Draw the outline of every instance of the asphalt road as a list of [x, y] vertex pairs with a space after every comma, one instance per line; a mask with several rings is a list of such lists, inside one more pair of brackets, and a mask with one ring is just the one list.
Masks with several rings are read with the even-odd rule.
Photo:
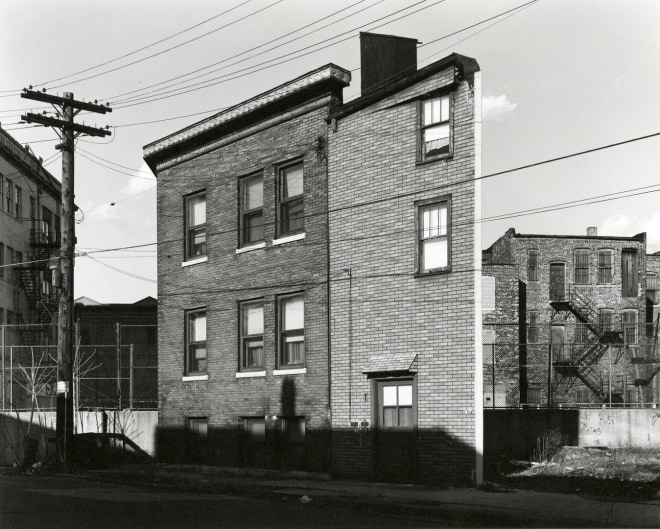
[[412, 512], [398, 516], [393, 516], [366, 511], [357, 512], [342, 508], [317, 505], [312, 501], [303, 505], [297, 498], [285, 497], [273, 499], [264, 499], [215, 494], [199, 494], [149, 489], [96, 482], [75, 477], [39, 475], [35, 476], [11, 475], [0, 475], [0, 525], [1, 529], [112, 528], [246, 528], [250, 527], [329, 528], [447, 527], [442, 522], [419, 518]]

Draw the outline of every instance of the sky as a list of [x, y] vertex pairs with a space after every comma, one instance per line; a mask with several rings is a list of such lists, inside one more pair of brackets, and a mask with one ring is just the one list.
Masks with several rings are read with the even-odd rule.
[[[20, 123], [20, 113], [48, 111], [53, 107], [20, 98], [20, 90], [31, 85], [57, 95], [70, 92], [79, 100], [110, 102], [112, 114], [80, 114], [76, 121], [93, 126], [111, 126], [110, 138], [78, 138], [75, 162], [77, 256], [75, 266], [75, 297], [86, 296], [102, 303], [131, 303], [156, 294], [156, 180], [142, 159], [142, 146], [330, 62], [354, 71], [351, 86], [344, 91], [345, 102], [360, 96], [359, 31], [369, 31], [415, 38], [423, 45], [417, 49], [420, 68], [453, 52], [476, 58], [481, 67], [483, 96], [482, 173], [488, 175], [532, 165], [527, 168], [483, 179], [482, 234], [484, 249], [512, 226], [520, 233], [585, 235], [587, 227], [597, 226], [599, 235], [632, 236], [646, 230], [649, 253], [660, 251], [660, 140], [660, 128], [658, 88], [660, 84], [660, 3], [656, 0], [498, 0], [335, 0], [331, 2], [300, 0], [4, 0], [0, 28], [0, 124], [22, 144], [28, 144], [55, 177], [61, 179], [61, 159], [54, 147], [58, 142], [54, 130]], [[590, 153], [538, 165], [534, 164], [586, 151]]]

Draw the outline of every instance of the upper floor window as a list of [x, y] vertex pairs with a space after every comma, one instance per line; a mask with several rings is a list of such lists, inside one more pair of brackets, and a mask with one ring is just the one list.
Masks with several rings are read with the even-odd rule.
[[538, 250], [529, 250], [528, 253], [527, 275], [528, 281], [538, 281]]
[[599, 311], [599, 323], [601, 331], [604, 332], [612, 331], [613, 327], [614, 319], [614, 313], [612, 309], [601, 308]]
[[6, 190], [5, 197], [6, 205], [5, 209], [8, 214], [12, 214], [13, 186], [13, 182], [7, 178], [6, 183]]
[[612, 260], [613, 253], [612, 250], [602, 249], [598, 251], [598, 276], [597, 280], [598, 284], [610, 284], [612, 281], [612, 271], [613, 267]]
[[0, 172], [0, 212], [3, 208], [4, 202], [5, 183], [4, 179], [4, 175]]
[[304, 231], [303, 174], [303, 162], [280, 168], [279, 171], [279, 226], [278, 235], [280, 236]]
[[302, 294], [288, 297], [281, 298], [279, 303], [280, 325], [280, 340], [279, 345], [280, 349], [279, 368], [303, 367], [305, 360], [304, 312], [304, 299]]
[[450, 215], [450, 201], [447, 199], [440, 202], [430, 204], [420, 205], [418, 211], [418, 231], [419, 273], [447, 270], [450, 266], [450, 240], [451, 236], [449, 223]]
[[421, 124], [420, 128], [421, 160], [427, 160], [436, 158], [445, 157], [451, 154], [451, 113], [452, 97], [448, 94], [439, 97], [435, 97], [421, 101]]
[[579, 249], [574, 251], [574, 284], [589, 284], [589, 250], [583, 249]]
[[638, 254], [636, 249], [623, 249], [621, 257], [621, 266], [622, 296], [627, 297], [636, 297], [638, 294]]
[[19, 219], [22, 219], [22, 190], [17, 184], [15, 187], [15, 217]]
[[0, 243], [0, 278], [4, 278], [4, 266], [5, 262], [4, 258], [5, 248], [3, 243]]
[[534, 343], [538, 342], [539, 338], [539, 313], [536, 311], [529, 311], [528, 315], [529, 319], [528, 336], [528, 340], [530, 343]]
[[250, 302], [242, 304], [240, 308], [241, 316], [240, 338], [241, 344], [241, 355], [240, 366], [241, 370], [260, 369], [264, 369], [264, 346], [263, 342], [264, 326], [264, 315], [263, 302]]
[[207, 335], [207, 320], [206, 309], [189, 311], [185, 312], [186, 326], [186, 335], [185, 337], [186, 345], [185, 375], [193, 374], [206, 373], [207, 369], [207, 349], [206, 345]]
[[622, 322], [624, 334], [624, 345], [634, 345], [638, 343], [638, 311], [633, 309], [632, 309], [622, 311]]
[[206, 196], [205, 192], [201, 192], [185, 197], [185, 259], [187, 260], [206, 255], [207, 251], [206, 220]]
[[245, 246], [260, 241], [264, 238], [263, 190], [263, 175], [259, 174], [244, 178], [240, 180], [240, 205], [241, 238], [240, 245]]

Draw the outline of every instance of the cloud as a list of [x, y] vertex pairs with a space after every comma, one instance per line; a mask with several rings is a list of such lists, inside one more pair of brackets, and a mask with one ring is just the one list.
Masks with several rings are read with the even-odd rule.
[[485, 120], [501, 120], [504, 115], [513, 112], [517, 107], [517, 103], [514, 103], [509, 100], [507, 95], [504, 94], [496, 96], [492, 95], [483, 97], [482, 102], [482, 118]]
[[599, 235], [625, 236], [629, 237], [642, 232], [647, 232], [647, 251], [652, 252], [656, 251], [660, 249], [660, 211], [656, 211], [647, 217], [640, 215], [636, 215], [616, 214], [604, 220], [599, 230]]

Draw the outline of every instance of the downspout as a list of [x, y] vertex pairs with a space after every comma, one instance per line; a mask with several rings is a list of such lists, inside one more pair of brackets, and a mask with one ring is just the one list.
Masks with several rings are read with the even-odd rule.
[[[482, 304], [482, 282], [481, 259], [482, 253], [481, 222], [474, 222], [474, 300], [474, 320], [475, 330], [474, 351], [475, 355], [474, 370], [474, 399], [475, 455], [475, 483], [478, 487], [484, 483], [484, 418], [483, 395], [483, 367]], [[475, 221], [481, 218], [481, 186], [482, 164], [481, 123], [482, 118], [481, 97], [481, 71], [474, 72], [473, 97], [474, 121], [473, 125], [474, 141], [474, 208], [473, 217]]]

